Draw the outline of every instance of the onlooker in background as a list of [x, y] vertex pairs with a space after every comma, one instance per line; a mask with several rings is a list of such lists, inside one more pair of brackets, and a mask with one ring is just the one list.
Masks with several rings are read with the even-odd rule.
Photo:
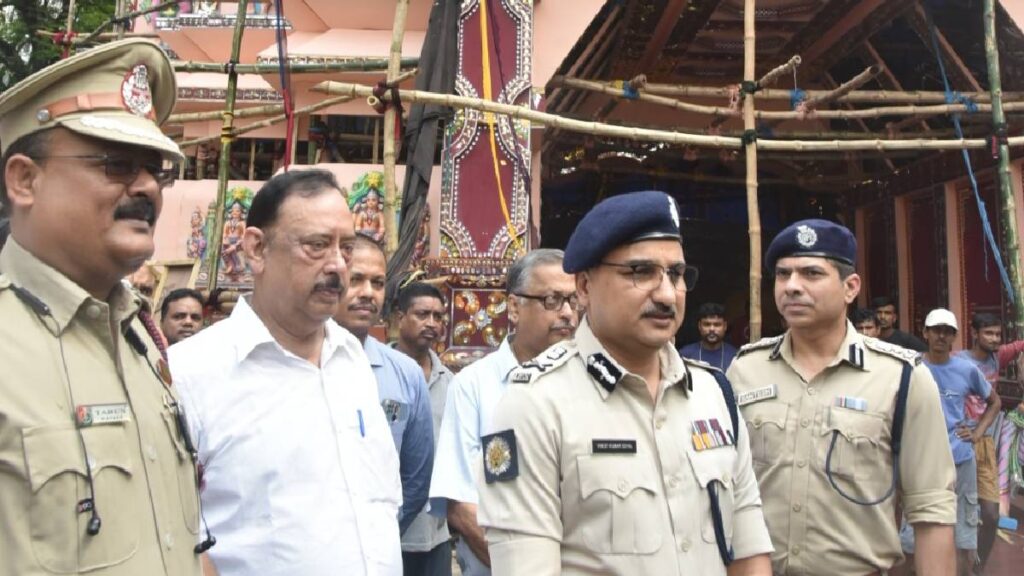
[[728, 369], [736, 353], [736, 348], [725, 341], [728, 324], [725, 318], [725, 307], [719, 303], [709, 302], [699, 306], [697, 313], [697, 325], [700, 336], [700, 340], [683, 347], [678, 351], [681, 356], [706, 363], [724, 372]]
[[173, 346], [170, 361], [175, 383], [185, 402], [193, 441], [203, 468], [202, 502], [210, 530], [219, 540], [209, 554], [221, 576], [316, 576], [353, 575], [396, 576], [402, 573], [398, 516], [401, 494], [398, 458], [367, 357], [357, 339], [332, 320], [345, 292], [355, 235], [352, 215], [333, 175], [321, 170], [287, 172], [273, 177], [257, 192], [248, 215], [242, 243], [255, 283], [253, 293], [238, 300], [228, 318]]
[[[977, 461], [978, 493], [982, 521], [978, 537], [978, 552], [983, 569], [993, 546], [998, 525], [1000, 492], [998, 477], [999, 467], [994, 440], [995, 426], [991, 425], [983, 429], [984, 433], [973, 443]], [[971, 326], [972, 348], [958, 352], [956, 356], [970, 361], [979, 368], [990, 385], [994, 388], [1001, 372], [1024, 350], [1024, 340], [1002, 345], [1002, 326], [999, 318], [990, 313], [977, 313], [972, 317]], [[976, 433], [980, 422], [988, 408], [987, 399], [972, 394], [967, 396], [965, 409], [966, 427]]]
[[[426, 506], [434, 454], [434, 438], [429, 398], [425, 380], [419, 367], [407, 356], [385, 345], [369, 334], [370, 328], [379, 322], [385, 296], [386, 270], [386, 257], [380, 245], [364, 235], [357, 235], [348, 265], [349, 285], [334, 318], [342, 327], [347, 329], [361, 341], [376, 379], [382, 409], [388, 422], [396, 449], [399, 455], [403, 499], [398, 518], [400, 532], [403, 540], [403, 569], [405, 574], [421, 574], [423, 571], [412, 571], [405, 561], [406, 537], [411, 537], [410, 528], [417, 517], [426, 514], [423, 510]], [[445, 558], [450, 573], [451, 560], [450, 551]]]
[[851, 321], [858, 332], [865, 336], [878, 338], [880, 334], [880, 325], [877, 313], [872, 308], [860, 308], [855, 310], [851, 315]]
[[160, 276], [154, 264], [150, 262], [146, 262], [128, 277], [129, 283], [152, 304], [152, 299], [154, 295]]
[[889, 297], [884, 296], [872, 299], [871, 303], [878, 317], [880, 331], [879, 336], [881, 340], [923, 353], [928, 350], [928, 346], [923, 341], [912, 334], [902, 331], [896, 328], [898, 321], [898, 312], [895, 300]]
[[199, 332], [203, 326], [203, 297], [197, 290], [186, 288], [174, 289], [164, 297], [161, 307], [160, 328], [169, 345], [172, 345]]
[[[397, 318], [399, 338], [394, 345], [396, 350], [409, 356], [418, 364], [427, 380], [432, 418], [435, 450], [437, 444], [449, 386], [454, 374], [446, 368], [432, 347], [443, 337], [445, 308], [442, 295], [438, 289], [426, 283], [413, 283], [402, 289], [397, 300]], [[403, 557], [405, 574], [430, 575], [451, 575], [450, 536], [446, 519], [423, 513], [418, 516], [403, 537]]]
[[[925, 320], [924, 335], [929, 348], [922, 358], [937, 382], [956, 471], [957, 520], [954, 530], [954, 538], [957, 551], [957, 573], [961, 576], [969, 576], [974, 568], [977, 550], [979, 513], [976, 458], [973, 446], [981, 437], [998, 412], [1001, 404], [998, 396], [973, 363], [951, 354], [958, 327], [955, 315], [947, 309], [938, 308], [930, 311]], [[967, 394], [974, 394], [988, 399], [989, 405], [975, 430], [967, 429], [964, 408]], [[914, 553], [914, 541], [908, 530], [903, 530], [904, 552]]]
[[431, 513], [448, 519], [449, 527], [462, 536], [456, 546], [460, 567], [465, 576], [490, 575], [490, 562], [483, 531], [477, 522], [478, 493], [476, 486], [476, 472], [481, 461], [481, 436], [490, 425], [494, 409], [506, 389], [510, 373], [520, 364], [533, 358], [553, 344], [572, 337], [578, 322], [575, 279], [562, 270], [563, 251], [551, 249], [538, 249], [528, 253], [510, 266], [507, 276], [508, 312], [511, 332], [497, 350], [465, 368], [453, 378], [448, 394], [438, 442], [430, 491]]

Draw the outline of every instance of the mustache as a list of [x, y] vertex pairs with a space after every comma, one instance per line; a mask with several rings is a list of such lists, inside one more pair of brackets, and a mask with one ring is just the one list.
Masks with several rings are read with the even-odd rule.
[[645, 307], [642, 311], [642, 317], [647, 318], [657, 318], [661, 319], [668, 318], [675, 318], [677, 314], [675, 306], [658, 303], [653, 303], [652, 305]]
[[156, 209], [153, 203], [147, 198], [138, 197], [127, 200], [116, 207], [114, 214], [114, 220], [130, 219], [146, 221], [150, 226], [154, 225], [156, 220]]
[[327, 292], [337, 294], [341, 294], [344, 289], [344, 284], [339, 275], [331, 273], [325, 279], [318, 282], [314, 285], [313, 292]]
[[575, 331], [575, 326], [569, 323], [560, 323], [550, 327], [549, 331], [553, 332], [557, 331], [566, 330]]
[[439, 334], [437, 331], [430, 329], [425, 329], [419, 333], [419, 337], [426, 339], [431, 339], [431, 340], [439, 338]]
[[375, 314], [379, 312], [379, 308], [375, 303], [371, 302], [365, 302], [359, 301], [352, 304], [348, 306], [348, 310], [353, 311], [367, 311]]

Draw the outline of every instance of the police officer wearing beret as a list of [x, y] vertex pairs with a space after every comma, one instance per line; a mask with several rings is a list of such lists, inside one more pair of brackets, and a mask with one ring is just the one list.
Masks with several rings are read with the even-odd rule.
[[479, 522], [485, 528], [494, 575], [596, 574], [769, 574], [770, 542], [751, 465], [748, 436], [731, 406], [731, 391], [721, 373], [706, 364], [681, 359], [671, 342], [683, 319], [686, 295], [696, 282], [696, 269], [686, 264], [681, 243], [679, 215], [675, 201], [662, 192], [640, 192], [613, 197], [600, 203], [580, 221], [566, 248], [563, 267], [575, 277], [580, 304], [585, 314], [574, 340], [553, 346], [513, 374], [508, 390], [496, 410], [490, 433], [483, 437], [483, 471], [481, 475]]
[[47, 574], [144, 575], [199, 575], [200, 553], [211, 542], [201, 534], [194, 460], [180, 421], [169, 373], [154, 341], [138, 315], [143, 300], [120, 280], [137, 268], [154, 252], [153, 232], [162, 204], [162, 189], [173, 181], [183, 154], [157, 127], [171, 113], [175, 99], [175, 77], [167, 56], [152, 42], [129, 40], [105, 45], [61, 61], [24, 80], [0, 96], [0, 142], [4, 170], [0, 198], [10, 216], [11, 235], [0, 254], [0, 477], [0, 573], [27, 576]]
[[920, 575], [952, 574], [955, 566], [951, 528], [956, 519], [953, 465], [936, 383], [915, 352], [859, 334], [846, 318], [846, 307], [856, 299], [862, 283], [855, 271], [856, 240], [847, 228], [824, 220], [804, 220], [787, 227], [771, 242], [766, 255], [766, 267], [774, 276], [774, 301], [790, 329], [784, 334], [742, 347], [728, 372], [748, 428], [752, 454], [764, 504], [764, 512], [775, 549], [772, 557], [773, 573], [855, 576], [884, 573], [903, 560], [895, 516], [897, 499], [917, 536], [916, 571]]

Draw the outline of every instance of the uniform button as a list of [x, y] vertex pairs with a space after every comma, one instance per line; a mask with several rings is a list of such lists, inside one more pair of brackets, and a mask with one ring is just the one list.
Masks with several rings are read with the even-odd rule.
[[806, 466], [806, 461], [802, 459], [796, 461], [796, 463], [797, 467], [802, 468]]
[[101, 314], [101, 311], [98, 305], [90, 304], [85, 309], [85, 313], [87, 317], [94, 320], [99, 318]]
[[691, 546], [691, 543], [689, 539], [684, 539], [680, 545], [681, 550], [685, 552], [689, 550]]
[[622, 492], [626, 492], [629, 487], [629, 485], [628, 481], [624, 480], [620, 480], [617, 486], [619, 491]]
[[807, 418], [802, 418], [800, 422], [800, 423], [802, 427], [807, 428], [810, 424], [810, 420]]
[[809, 395], [813, 396], [814, 395], [815, 395], [817, 391], [815, 388], [811, 387], [809, 387], [807, 391]]
[[799, 555], [801, 551], [801, 547], [798, 545], [794, 545], [792, 548], [792, 553], [795, 557]]
[[760, 416], [756, 416], [753, 422], [755, 425], [756, 426], [760, 426], [762, 423], [762, 419]]
[[665, 421], [660, 419], [655, 422], [655, 427], [660, 430], [663, 426]]
[[800, 512], [800, 511], [802, 508], [801, 504], [799, 503], [794, 503], [792, 507], [793, 511], [796, 512]]
[[672, 488], [676, 488], [679, 484], [679, 481], [677, 477], [672, 477], [669, 482], [669, 486]]
[[157, 457], [157, 454], [155, 450], [152, 446], [146, 446], [145, 450], [146, 454], [146, 455], [151, 461], [155, 461]]
[[729, 475], [727, 474], [726, 474], [722, 477], [722, 481], [725, 485], [729, 485], [731, 480]]
[[173, 547], [174, 541], [172, 534], [168, 532], [164, 536], [164, 542], [165, 546], [169, 551]]

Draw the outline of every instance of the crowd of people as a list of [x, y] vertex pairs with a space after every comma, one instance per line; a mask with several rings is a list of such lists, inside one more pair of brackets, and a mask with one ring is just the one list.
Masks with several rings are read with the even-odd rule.
[[444, 337], [447, 302], [436, 286], [422, 281], [403, 287], [394, 304], [397, 341], [387, 344], [372, 336], [385, 308], [387, 256], [373, 239], [359, 236], [342, 190], [330, 172], [291, 171], [271, 178], [254, 197], [238, 243], [252, 272], [253, 291], [239, 299], [228, 317], [205, 328], [203, 296], [190, 288], [171, 291], [155, 307], [156, 274], [143, 263], [153, 254], [153, 229], [182, 153], [158, 129], [175, 102], [173, 69], [163, 52], [149, 42], [126, 39], [77, 55], [27, 79], [0, 97], [0, 140], [4, 173], [0, 194], [11, 230], [0, 257], [0, 511], [0, 574], [200, 575], [451, 575], [453, 546], [462, 575], [606, 574], [865, 575], [912, 571], [924, 576], [971, 574], [991, 553], [1001, 494], [1000, 462], [1018, 448], [1024, 405], [1005, 413], [991, 383], [1024, 348], [1024, 342], [1002, 345], [999, 319], [979, 313], [971, 321], [972, 349], [952, 352], [960, 322], [949, 310], [935, 309], [924, 322], [924, 342], [896, 328], [895, 302], [881, 299], [847, 317], [861, 290], [853, 233], [824, 219], [795, 222], [774, 237], [764, 258], [786, 333], [734, 349], [726, 343], [725, 307], [706, 302], [697, 311], [700, 341], [677, 351], [674, 341], [699, 272], [686, 262], [678, 205], [662, 191], [613, 196], [592, 207], [575, 229], [565, 250], [534, 249], [510, 265], [505, 284], [510, 331], [497, 350], [454, 374], [434, 350]]

